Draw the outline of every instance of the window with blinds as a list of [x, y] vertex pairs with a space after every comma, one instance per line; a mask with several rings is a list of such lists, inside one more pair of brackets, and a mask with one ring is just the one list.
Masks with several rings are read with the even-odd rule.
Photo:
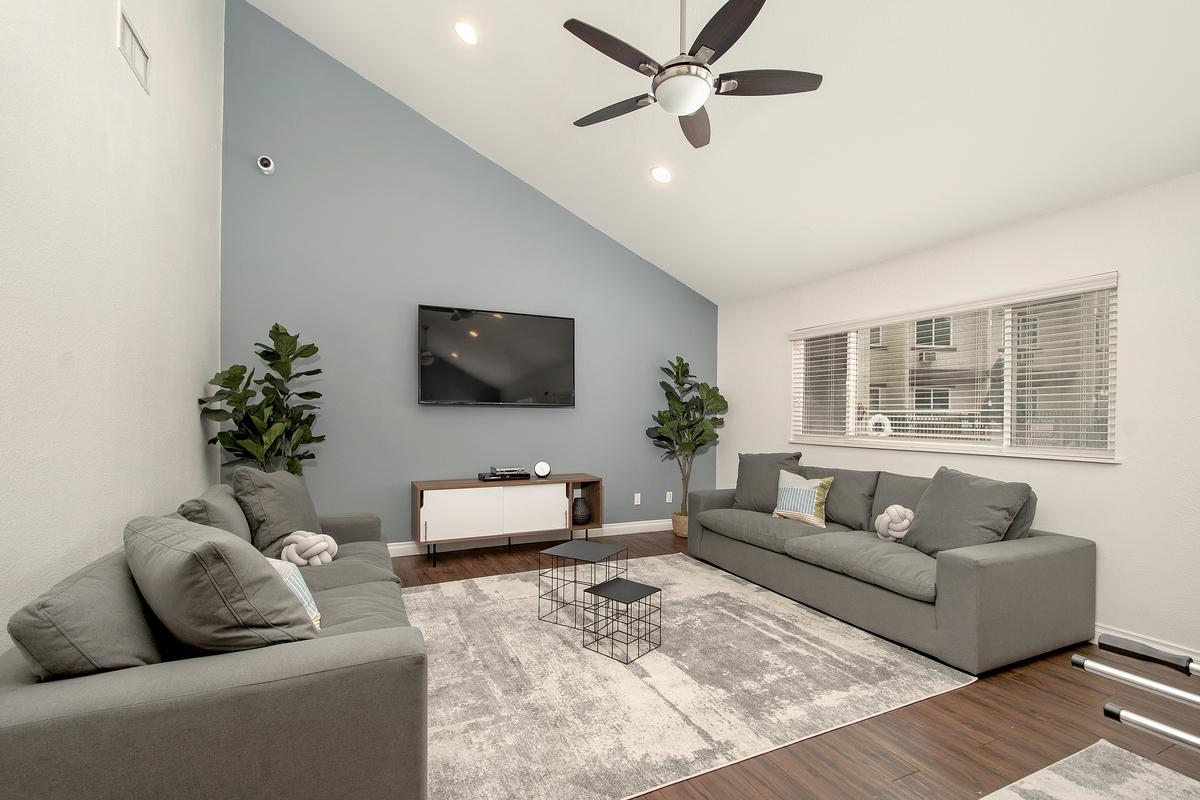
[[910, 317], [799, 331], [792, 337], [792, 442], [819, 441], [824, 443], [1093, 459], [1115, 459], [1115, 406], [1117, 303], [1116, 274], [1082, 280], [1055, 290]]

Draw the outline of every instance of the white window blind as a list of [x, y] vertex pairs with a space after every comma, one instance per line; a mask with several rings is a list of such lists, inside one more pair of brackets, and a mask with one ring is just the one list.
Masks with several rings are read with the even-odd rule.
[[799, 331], [792, 336], [792, 442], [819, 441], [824, 443], [1107, 460], [1115, 458], [1115, 409], [1117, 305], [1116, 274], [1112, 273], [1008, 299], [934, 310], [918, 315]]

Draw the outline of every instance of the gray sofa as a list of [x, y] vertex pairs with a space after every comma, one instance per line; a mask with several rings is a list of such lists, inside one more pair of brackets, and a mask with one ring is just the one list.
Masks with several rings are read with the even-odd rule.
[[380, 518], [367, 514], [319, 518], [323, 530], [338, 540], [340, 551], [332, 564], [300, 568], [323, 616], [320, 636], [307, 640], [219, 654], [175, 656], [161, 662], [39, 683], [15, 647], [0, 657], [0, 795], [27, 800], [70, 798], [395, 798], [418, 800], [426, 797], [427, 673], [422, 632], [408, 624], [399, 582], [393, 578], [387, 546], [381, 541]]
[[[735, 489], [690, 492], [688, 550], [692, 556], [878, 635], [927, 654], [974, 675], [1090, 639], [1094, 634], [1095, 590], [1095, 545], [1091, 540], [1034, 530], [1020, 538], [945, 550], [932, 557], [912, 547], [879, 539], [876, 533], [830, 522], [825, 529], [759, 511], [734, 508]], [[870, 520], [893, 502], [913, 509], [930, 479], [879, 473], [870, 500]]]

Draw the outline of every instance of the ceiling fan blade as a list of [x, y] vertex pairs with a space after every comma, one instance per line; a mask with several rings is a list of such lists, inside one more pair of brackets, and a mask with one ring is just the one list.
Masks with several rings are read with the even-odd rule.
[[703, 63], [713, 63], [738, 41], [752, 23], [764, 4], [766, 0], [728, 0], [714, 15], [699, 33], [688, 54], [700, 58]]
[[662, 66], [651, 57], [611, 35], [577, 19], [571, 18], [564, 23], [564, 28], [589, 45], [618, 62], [636, 71], [649, 76], [655, 75], [662, 70]]
[[685, 136], [691, 145], [695, 148], [702, 148], [710, 142], [711, 129], [709, 117], [706, 108], [702, 107], [691, 115], [679, 117], [680, 125]]
[[576, 127], [585, 127], [614, 118], [653, 104], [654, 100], [648, 93], [639, 96], [620, 101], [585, 116], [574, 122]]
[[717, 82], [718, 94], [725, 95], [759, 96], [776, 95], [814, 91], [821, 85], [823, 77], [818, 74], [787, 70], [767, 69], [765, 70], [747, 70], [721, 74]]

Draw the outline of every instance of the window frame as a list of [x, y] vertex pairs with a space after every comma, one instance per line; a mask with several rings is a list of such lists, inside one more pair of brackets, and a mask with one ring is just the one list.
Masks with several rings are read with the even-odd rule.
[[[952, 315], [942, 314], [937, 316], [925, 317], [913, 321], [913, 340], [915, 349], [928, 350], [950, 348], [954, 347], [953, 322]], [[930, 342], [925, 343], [920, 340], [920, 328], [923, 323], [929, 323]], [[945, 320], [945, 343], [938, 341], [939, 335], [938, 324], [940, 320]]]
[[[923, 412], [948, 411], [952, 410], [952, 386], [913, 386], [913, 410]], [[945, 398], [945, 406], [934, 405], [934, 392], [944, 392]], [[929, 405], [923, 407], [918, 399], [921, 392], [929, 392]]]
[[[792, 386], [788, 439], [789, 443], [866, 449], [972, 454], [1010, 458], [1113, 464], [1122, 463], [1116, 430], [1118, 419], [1118, 321], [1119, 273], [1114, 271], [1072, 279], [1012, 294], [991, 297], [957, 305], [801, 328], [790, 333]], [[870, 329], [905, 323], [912, 325], [913, 350], [938, 350], [937, 346], [915, 345], [915, 322], [986, 310], [1002, 312], [1005, 318], [1005, 361], [1004, 432], [997, 442], [960, 442], [944, 440], [863, 435], [850, 417], [854, 407], [851, 373], [857, 381], [858, 371], [857, 359], [847, 370], [847, 433], [839, 435], [803, 434], [803, 378], [797, 383], [798, 370], [804, 372], [803, 347], [795, 346], [806, 339], [839, 334], [864, 337], [866, 349], [872, 349]], [[1011, 421], [1015, 415], [1017, 401], [1011, 375], [1020, 368], [1018, 353], [1039, 348], [1042, 333], [1036, 313], [1025, 322], [1032, 330], [1019, 337], [1015, 329], [1017, 306], [1107, 291], [1101, 313], [1094, 318], [1107, 326], [1103, 350], [1097, 352], [1107, 359], [1108, 370], [1102, 392], [1097, 391], [1097, 401], [1107, 404], [1107, 414], [1094, 417], [1102, 426], [1107, 419], [1108, 435], [1102, 442], [1106, 449], [1071, 448], [1070, 443], [1042, 447], [1010, 439]], [[868, 413], [877, 413], [869, 407], [873, 386], [868, 383], [865, 398], [860, 384], [858, 401], [867, 400]], [[953, 323], [951, 319], [950, 336], [953, 344]]]

